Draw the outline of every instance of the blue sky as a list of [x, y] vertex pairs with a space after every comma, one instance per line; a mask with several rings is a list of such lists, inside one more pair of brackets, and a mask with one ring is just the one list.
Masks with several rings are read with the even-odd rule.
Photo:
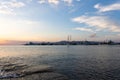
[[120, 1], [118, 0], [0, 0], [0, 37], [1, 41], [8, 41], [6, 42], [12, 41], [13, 44], [15, 40], [16, 41], [53, 41], [66, 40], [67, 36], [68, 35], [72, 35], [72, 40], [86, 40], [99, 41], [110, 40], [120, 41], [120, 21], [119, 23], [120, 18], [119, 13], [120, 15]]

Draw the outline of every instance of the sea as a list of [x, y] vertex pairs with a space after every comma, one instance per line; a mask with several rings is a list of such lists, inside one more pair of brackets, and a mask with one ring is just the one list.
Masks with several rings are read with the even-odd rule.
[[44, 45], [46, 46], [41, 46], [33, 45], [35, 46], [29, 45], [30, 46], [18, 45], [10, 45], [6, 46], [0, 46], [0, 79], [8, 78], [21, 77], [22, 75], [13, 74], [17, 71], [23, 70], [20, 68], [24, 68], [29, 66], [27, 65], [47, 65], [52, 67], [53, 70], [54, 68], [54, 72], [67, 76], [69, 79], [70, 80], [120, 80], [120, 45], [84, 45], [66, 46], [67, 45], [62, 46], [60, 45], [56, 46], [54, 45], [50, 46]]

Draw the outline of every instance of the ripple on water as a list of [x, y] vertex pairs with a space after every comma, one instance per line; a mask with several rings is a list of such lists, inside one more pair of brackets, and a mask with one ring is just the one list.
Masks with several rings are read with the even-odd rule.
[[[52, 80], [67, 80], [69, 79], [65, 76], [58, 73], [53, 72], [53, 70], [51, 66], [47, 65], [34, 65], [34, 64], [32, 65], [28, 63], [29, 64], [25, 64], [28, 62], [25, 62], [25, 59], [19, 58], [9, 58], [5, 59], [7, 58], [3, 58], [1, 59], [0, 60], [0, 79], [4, 80], [8, 80], [8, 79], [12, 78], [12, 80], [22, 80], [20, 79], [25, 80], [32, 80], [30, 79], [34, 80], [38, 80], [40, 79], [45, 80], [49, 80], [47, 79]], [[22, 59], [23, 61], [26, 63], [22, 63]], [[34, 79], [35, 78], [37, 79]]]
[[18, 64], [7, 63], [0, 66], [1, 67], [0, 72], [0, 79], [5, 78], [14, 78], [21, 77], [32, 74], [37, 73], [49, 72], [53, 70], [52, 69], [50, 66], [46, 65], [32, 65]]

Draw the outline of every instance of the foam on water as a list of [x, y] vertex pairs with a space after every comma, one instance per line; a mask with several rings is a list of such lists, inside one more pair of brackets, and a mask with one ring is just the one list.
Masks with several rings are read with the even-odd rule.
[[20, 77], [20, 75], [15, 73], [9, 73], [4, 71], [0, 71], [0, 79], [7, 78], [15, 78]]
[[24, 69], [28, 67], [27, 65], [19, 64], [15, 64], [9, 63], [5, 64], [7, 63], [0, 65], [0, 78], [15, 78], [23, 76], [22, 75], [21, 71], [23, 70], [21, 69]]
[[46, 65], [32, 65], [28, 63], [29, 64], [26, 64], [21, 61], [19, 61], [18, 57], [17, 59], [13, 58], [15, 59], [11, 58], [9, 59], [1, 59], [0, 62], [0, 79], [9, 78], [17, 78], [32, 74], [36, 73], [40, 73], [52, 71], [52, 68], [50, 66]]

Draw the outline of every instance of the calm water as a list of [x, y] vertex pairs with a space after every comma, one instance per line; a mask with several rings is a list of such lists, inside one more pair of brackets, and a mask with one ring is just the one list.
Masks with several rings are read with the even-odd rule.
[[119, 80], [120, 78], [120, 46], [105, 46], [99, 45], [101, 46], [69, 46], [71, 47], [63, 46], [0, 46], [0, 63], [1, 65], [5, 63], [3, 62], [8, 62], [8, 61], [13, 63], [17, 62], [21, 63], [34, 64], [43, 64], [52, 66], [55, 70], [57, 72], [67, 76], [71, 79], [76, 80]]

